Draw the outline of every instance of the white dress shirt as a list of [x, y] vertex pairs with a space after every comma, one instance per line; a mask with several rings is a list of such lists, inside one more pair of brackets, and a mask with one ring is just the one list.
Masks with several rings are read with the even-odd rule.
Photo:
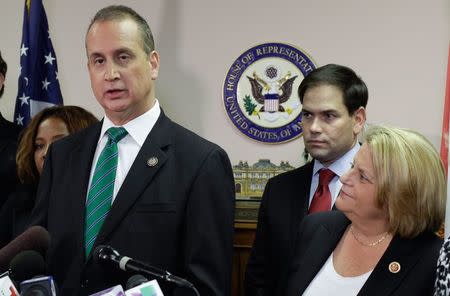
[[[360, 145], [358, 141], [350, 150], [337, 160], [327, 167], [329, 169], [334, 172], [336, 176], [333, 178], [329, 184], [329, 189], [331, 194], [332, 202], [332, 208], [342, 186], [342, 184], [339, 179], [339, 178], [349, 170], [356, 154], [360, 150]], [[325, 167], [320, 161], [314, 159], [313, 175], [310, 188], [309, 204], [308, 209], [311, 204], [314, 194], [317, 189], [319, 181], [319, 171]]]
[[[155, 98], [155, 103], [153, 107], [145, 113], [134, 119], [122, 126], [128, 133], [118, 144], [118, 162], [114, 186], [112, 202], [114, 201], [121, 186], [137, 155], [156, 122], [161, 112], [159, 102]], [[118, 127], [105, 115], [103, 120], [103, 124], [92, 164], [88, 188], [90, 188], [95, 169], [98, 159], [108, 140], [108, 136], [105, 132], [111, 127]]]

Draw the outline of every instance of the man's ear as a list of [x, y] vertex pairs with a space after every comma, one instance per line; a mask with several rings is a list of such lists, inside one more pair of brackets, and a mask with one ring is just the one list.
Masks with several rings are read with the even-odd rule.
[[157, 51], [153, 50], [149, 55], [148, 58], [151, 68], [151, 78], [152, 80], [156, 80], [158, 76], [160, 63], [160, 57]]
[[353, 116], [353, 131], [355, 135], [357, 135], [363, 130], [366, 120], [366, 111], [364, 107], [360, 107], [353, 113], [352, 118]]
[[1, 73], [0, 74], [0, 90], [2, 88], [5, 80], [5, 76]]

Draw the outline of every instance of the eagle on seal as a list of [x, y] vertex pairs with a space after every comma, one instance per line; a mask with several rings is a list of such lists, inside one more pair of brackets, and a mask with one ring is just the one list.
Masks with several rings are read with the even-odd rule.
[[254, 71], [253, 77], [247, 76], [250, 82], [252, 90], [252, 94], [254, 98], [259, 104], [264, 105], [260, 108], [259, 112], [285, 112], [285, 108], [280, 104], [282, 104], [289, 100], [292, 93], [292, 88], [294, 81], [297, 77], [297, 76], [292, 77], [290, 72], [280, 79], [271, 83], [266, 81], [261, 78]]

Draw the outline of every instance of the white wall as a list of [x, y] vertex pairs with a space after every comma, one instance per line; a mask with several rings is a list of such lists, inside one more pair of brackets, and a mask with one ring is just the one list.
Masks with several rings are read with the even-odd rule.
[[[243, 136], [228, 119], [222, 103], [222, 84], [231, 63], [244, 51], [257, 44], [272, 41], [294, 44], [308, 52], [319, 66], [332, 62], [350, 66], [364, 79], [369, 88], [368, 120], [372, 123], [384, 123], [416, 129], [424, 134], [439, 148], [450, 28], [450, 0], [380, 0], [376, 1], [358, 0], [291, 0], [281, 1], [233, 0], [229, 1], [183, 0], [155, 0], [149, 1], [123, 0], [119, 3], [133, 7], [148, 20], [154, 32], [157, 48], [161, 55], [161, 70], [157, 88], [157, 95], [166, 113], [173, 119], [223, 147], [229, 154], [232, 161], [247, 160], [252, 163], [261, 158], [269, 158], [276, 162], [287, 160], [297, 166], [301, 164], [302, 138], [278, 146], [258, 143]], [[53, 42], [58, 60], [60, 82], [66, 105], [81, 105], [101, 117], [103, 112], [92, 95], [86, 67], [84, 36], [89, 20], [99, 8], [116, 2], [101, 0], [44, 0]], [[2, 39], [0, 49], [9, 66], [5, 95], [0, 101], [0, 111], [11, 121], [16, 96], [23, 9], [23, 0], [3, 0], [0, 12], [0, 24]]]

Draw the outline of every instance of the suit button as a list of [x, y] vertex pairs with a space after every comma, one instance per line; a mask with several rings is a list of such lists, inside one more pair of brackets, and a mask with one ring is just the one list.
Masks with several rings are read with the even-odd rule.
[[82, 288], [84, 288], [88, 287], [89, 281], [88, 279], [84, 279], [86, 280], [82, 280], [81, 285]]

